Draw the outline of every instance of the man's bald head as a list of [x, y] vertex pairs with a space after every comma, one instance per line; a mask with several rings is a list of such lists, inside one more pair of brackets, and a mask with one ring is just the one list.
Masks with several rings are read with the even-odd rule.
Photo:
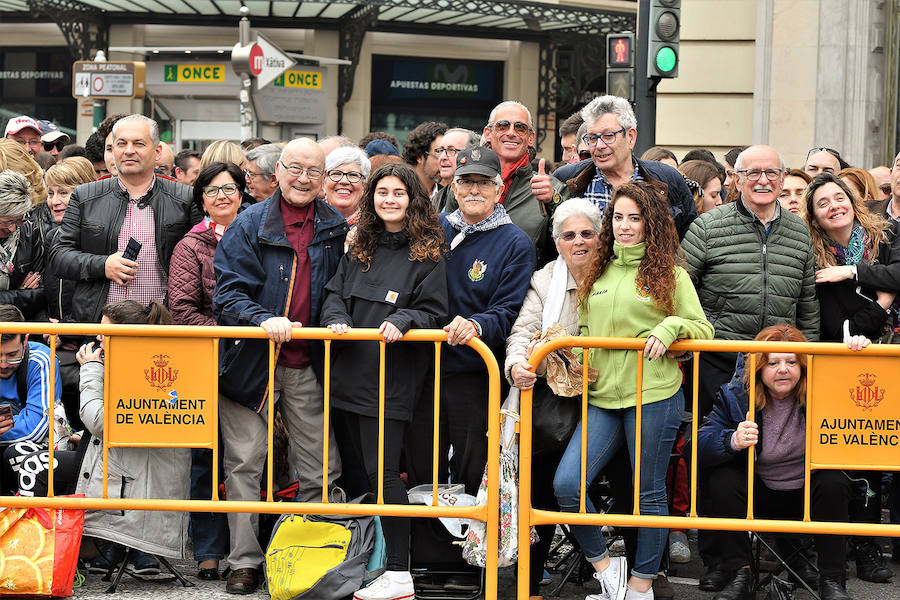
[[305, 206], [314, 201], [321, 193], [323, 185], [325, 164], [325, 154], [316, 142], [308, 138], [297, 138], [286, 145], [283, 150], [276, 166], [276, 175], [282, 195], [285, 201], [294, 206]]
[[162, 142], [160, 145], [161, 152], [157, 155], [155, 167], [159, 169], [165, 176], [174, 177], [174, 154], [171, 147], [168, 143]]

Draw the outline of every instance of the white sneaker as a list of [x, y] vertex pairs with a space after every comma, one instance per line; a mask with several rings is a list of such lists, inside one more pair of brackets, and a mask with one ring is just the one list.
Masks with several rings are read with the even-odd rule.
[[593, 576], [600, 583], [601, 589], [601, 593], [588, 595], [584, 600], [624, 600], [626, 592], [627, 570], [627, 565], [625, 557], [610, 557], [610, 565], [601, 573], [594, 572]]
[[669, 557], [671, 562], [679, 564], [689, 563], [691, 560], [691, 553], [687, 537], [684, 532], [678, 531], [671, 531], [668, 538], [669, 544]]
[[646, 592], [638, 592], [627, 586], [626, 587], [626, 591], [625, 600], [654, 600], [654, 593], [652, 587]]
[[353, 600], [413, 600], [415, 592], [411, 574], [407, 571], [387, 571], [374, 580], [366, 587], [357, 591], [353, 596]]

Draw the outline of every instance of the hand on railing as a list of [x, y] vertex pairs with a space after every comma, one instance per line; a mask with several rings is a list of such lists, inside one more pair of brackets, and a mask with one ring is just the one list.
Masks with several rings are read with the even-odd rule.
[[650, 361], [661, 358], [666, 353], [667, 349], [666, 345], [657, 338], [651, 335], [647, 340], [643, 353]]
[[395, 342], [402, 338], [403, 334], [394, 324], [388, 321], [384, 321], [379, 328], [379, 331], [382, 335], [385, 343], [390, 343]]
[[513, 384], [521, 390], [525, 390], [532, 389], [536, 381], [537, 377], [533, 371], [534, 367], [526, 362], [521, 362], [516, 364], [511, 368], [510, 373], [513, 379]]
[[733, 449], [738, 450], [743, 450], [757, 444], [759, 431], [756, 423], [750, 420], [750, 413], [748, 412], [745, 418], [747, 420], [740, 422], [732, 436], [731, 443]]
[[477, 330], [475, 324], [471, 321], [457, 314], [448, 325], [443, 328], [448, 334], [447, 345], [465, 345], [468, 341], [477, 336]]
[[275, 342], [280, 343], [291, 341], [292, 331], [292, 327], [301, 327], [301, 322], [293, 322], [285, 317], [272, 317], [262, 322], [260, 325], [265, 331], [268, 337]]

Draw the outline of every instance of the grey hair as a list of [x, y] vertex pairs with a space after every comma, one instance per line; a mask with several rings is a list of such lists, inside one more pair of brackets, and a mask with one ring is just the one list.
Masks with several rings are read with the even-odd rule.
[[326, 141], [330, 141], [337, 140], [339, 143], [339, 147], [349, 145], [355, 145], [352, 139], [345, 136], [336, 135], [334, 136], [328, 136], [324, 138], [317, 140], [317, 143], [321, 143]]
[[120, 119], [113, 125], [111, 133], [113, 141], [115, 141], [118, 130], [123, 123], [136, 122], [145, 123], [149, 125], [150, 134], [151, 140], [154, 146], [158, 146], [160, 142], [160, 136], [158, 123], [154, 120], [141, 114], [131, 114]]
[[368, 180], [371, 170], [371, 163], [364, 151], [357, 146], [339, 146], [327, 155], [325, 165], [325, 170], [329, 171], [343, 164], [357, 164], [359, 167], [364, 179]]
[[[744, 155], [747, 151], [755, 148], [757, 146], [749, 146], [743, 151], [739, 154], [735, 160], [734, 167], [734, 171], [737, 172], [741, 171], [743, 166]], [[786, 169], [785, 163], [783, 159], [779, 153], [773, 149], [778, 157], [779, 161], [780, 168], [783, 174]], [[738, 173], [738, 177], [742, 177], [740, 173]]]
[[31, 184], [23, 175], [15, 171], [8, 169], [0, 172], [0, 215], [23, 215], [32, 208]]
[[583, 216], [587, 218], [591, 221], [593, 231], [598, 234], [600, 233], [602, 220], [602, 213], [599, 208], [590, 201], [584, 198], [570, 198], [558, 206], [554, 213], [552, 227], [552, 236], [554, 240], [559, 238], [562, 232], [563, 223], [570, 217], [575, 216]]
[[585, 124], [592, 124], [599, 119], [605, 114], [611, 113], [616, 115], [619, 126], [628, 130], [637, 128], [637, 123], [636, 118], [630, 103], [627, 99], [621, 97], [609, 95], [596, 97], [581, 110], [581, 114]]
[[264, 177], [267, 178], [274, 174], [277, 162], [281, 154], [282, 148], [277, 144], [271, 143], [261, 145], [247, 152], [245, 156], [245, 160], [255, 162], [260, 174]]
[[493, 108], [489, 115], [488, 126], [490, 127], [494, 125], [496, 113], [502, 109], [510, 106], [514, 106], [523, 109], [527, 115], [529, 127], [531, 131], [534, 131], [533, 120], [530, 110], [523, 104], [517, 101], [510, 100], [502, 102]]
[[588, 124], [585, 121], [579, 128], [576, 137], [576, 148], [582, 143], [582, 139], [587, 133]]
[[466, 145], [464, 149], [470, 149], [480, 146], [482, 135], [465, 128], [455, 127], [447, 130], [444, 135], [446, 135], [455, 132], [461, 132], [467, 135]]

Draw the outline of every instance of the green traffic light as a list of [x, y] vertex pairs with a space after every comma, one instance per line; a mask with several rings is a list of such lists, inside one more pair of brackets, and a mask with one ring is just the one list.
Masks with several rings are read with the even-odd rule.
[[668, 46], [664, 46], [657, 51], [655, 60], [657, 68], [661, 73], [666, 74], [670, 73], [675, 69], [677, 62], [677, 56], [674, 50]]

